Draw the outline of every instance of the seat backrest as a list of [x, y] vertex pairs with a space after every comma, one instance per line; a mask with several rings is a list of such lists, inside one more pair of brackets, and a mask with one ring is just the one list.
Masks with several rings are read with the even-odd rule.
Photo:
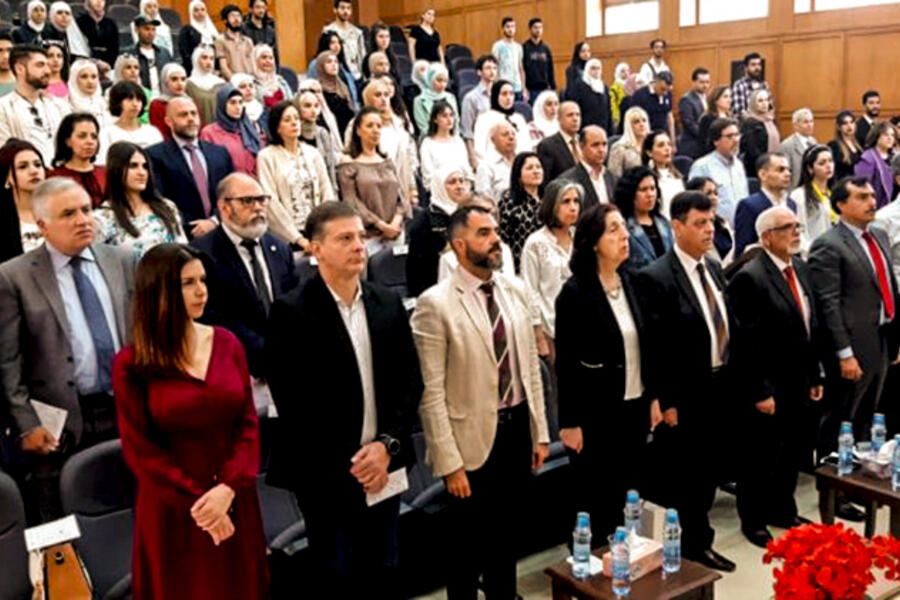
[[391, 48], [395, 56], [403, 56], [410, 57], [409, 52], [409, 46], [405, 41], [401, 42], [397, 41], [391, 41]]
[[475, 63], [471, 57], [464, 56], [460, 56], [449, 61], [450, 71], [453, 74], [464, 69], [475, 69]]
[[464, 57], [473, 58], [473, 54], [469, 48], [463, 45], [455, 44], [448, 44], [445, 49], [445, 57], [448, 61], [458, 57]]
[[299, 285], [302, 285], [314, 277], [318, 272], [318, 267], [312, 263], [311, 257], [307, 256], [303, 256], [296, 260], [295, 272], [299, 280]]
[[368, 280], [389, 288], [396, 292], [402, 297], [406, 296], [407, 283], [406, 276], [406, 261], [407, 255], [403, 253], [395, 253], [394, 248], [386, 247], [374, 254], [370, 259], [368, 265]]
[[400, 26], [394, 25], [389, 26], [391, 41], [394, 42], [401, 42], [406, 43], [406, 36], [403, 30]]
[[691, 157], [684, 155], [675, 155], [672, 160], [675, 167], [681, 174], [685, 178], [687, 178], [691, 167], [693, 163], [693, 159]]
[[127, 5], [115, 5], [107, 7], [106, 15], [116, 23], [120, 30], [124, 28], [130, 29], [130, 25], [134, 18], [138, 15], [139, 11], [135, 6]]
[[461, 106], [462, 102], [465, 97], [470, 91], [476, 87], [476, 84], [460, 84], [457, 97], [458, 105]]
[[257, 478], [257, 487], [267, 544], [271, 544], [273, 540], [288, 528], [303, 518], [294, 494], [288, 490], [274, 487], [265, 483], [265, 473], [260, 473]]
[[278, 68], [279, 72], [286, 81], [290, 87], [292, 91], [296, 93], [299, 84], [299, 80], [297, 75], [294, 70], [289, 67], [283, 65]]
[[159, 14], [162, 21], [172, 29], [182, 27], [182, 20], [180, 14], [174, 10], [169, 8], [159, 7]]
[[400, 85], [407, 85], [411, 80], [412, 63], [409, 57], [404, 55], [396, 55], [396, 66], [401, 78]]
[[96, 592], [101, 597], [130, 573], [136, 487], [134, 478], [124, 461], [119, 440], [111, 440], [88, 448], [72, 456], [63, 467], [60, 479], [60, 491], [63, 510], [76, 516], [82, 535], [75, 543], [91, 578]]
[[461, 69], [456, 74], [456, 80], [459, 87], [466, 85], [478, 85], [480, 78], [474, 69]]
[[0, 0], [0, 18], [3, 22], [8, 23], [12, 21], [13, 16], [13, 12], [11, 7], [9, 3], [5, 0]]
[[28, 568], [28, 556], [24, 540], [25, 518], [24, 503], [15, 481], [7, 473], [0, 472], [0, 558], [0, 600], [22, 600], [30, 597], [31, 589]]
[[531, 122], [533, 119], [533, 112], [531, 106], [526, 102], [520, 102], [518, 101], [514, 103], [514, 110], [520, 114], [524, 117], [526, 122]]

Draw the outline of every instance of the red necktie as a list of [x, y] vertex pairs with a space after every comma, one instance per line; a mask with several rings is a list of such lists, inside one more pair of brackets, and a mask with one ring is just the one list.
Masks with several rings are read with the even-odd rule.
[[792, 266], [788, 264], [783, 271], [788, 282], [801, 316], [805, 319], [802, 302], [796, 282], [796, 278]]
[[488, 311], [492, 326], [495, 354], [498, 364], [498, 384], [500, 408], [508, 408], [513, 399], [512, 390], [512, 377], [511, 362], [507, 345], [507, 338], [503, 318], [494, 295], [494, 282], [488, 282], [481, 285], [481, 289], [487, 297]]
[[895, 309], [893, 296], [891, 290], [887, 277], [886, 267], [881, 253], [872, 235], [867, 231], [861, 234], [867, 245], [874, 264], [877, 277], [883, 300], [885, 313], [889, 321], [893, 318]]

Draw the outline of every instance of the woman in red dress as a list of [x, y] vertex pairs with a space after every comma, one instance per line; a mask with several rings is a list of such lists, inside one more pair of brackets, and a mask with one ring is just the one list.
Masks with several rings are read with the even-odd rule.
[[266, 545], [255, 484], [259, 462], [258, 426], [245, 354], [241, 343], [226, 329], [203, 325], [193, 320], [202, 315], [207, 299], [204, 269], [196, 251], [186, 246], [163, 244], [150, 249], [140, 262], [135, 275], [133, 345], [122, 350], [113, 361], [113, 383], [124, 456], [138, 483], [132, 565], [132, 592], [134, 600], [167, 600], [179, 598], [261, 600], [268, 595]]

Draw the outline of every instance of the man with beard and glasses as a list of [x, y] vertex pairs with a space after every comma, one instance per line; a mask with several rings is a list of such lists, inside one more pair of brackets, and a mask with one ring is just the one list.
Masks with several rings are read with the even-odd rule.
[[217, 189], [217, 201], [220, 223], [213, 231], [194, 240], [191, 245], [200, 250], [207, 275], [209, 298], [202, 320], [207, 323], [223, 326], [235, 334], [244, 346], [251, 375], [261, 381], [264, 375], [262, 354], [265, 326], [271, 304], [276, 297], [293, 289], [298, 283], [290, 247], [280, 239], [268, 233], [267, 205], [270, 199], [261, 186], [253, 177], [240, 173], [233, 173], [222, 180]]
[[11, 138], [18, 138], [32, 143], [40, 152], [46, 164], [51, 164], [55, 153], [55, 136], [62, 119], [71, 112], [71, 107], [66, 101], [44, 93], [49, 84], [50, 71], [45, 50], [37, 46], [23, 45], [14, 47], [10, 52], [9, 63], [16, 80], [15, 90], [0, 98], [0, 145], [4, 144]]
[[517, 541], [526, 524], [524, 511], [531, 469], [540, 468], [549, 451], [549, 438], [537, 348], [527, 293], [521, 281], [501, 274], [502, 252], [497, 222], [486, 208], [474, 204], [457, 209], [451, 216], [447, 234], [459, 264], [451, 276], [421, 294], [411, 321], [425, 387], [419, 411], [426, 442], [428, 460], [435, 475], [443, 478], [453, 501], [453, 563], [448, 574], [448, 599], [475, 599], [480, 575], [487, 598], [516, 598]]
[[242, 32], [243, 19], [240, 8], [233, 4], [228, 4], [221, 11], [221, 17], [225, 25], [224, 32], [215, 40], [215, 55], [222, 77], [228, 82], [235, 73], [254, 74], [252, 55], [254, 46], [253, 40]]
[[760, 54], [756, 52], [748, 53], [744, 58], [744, 64], [745, 76], [735, 81], [732, 87], [732, 114], [737, 118], [741, 120], [749, 109], [750, 103], [750, 97], [753, 91], [760, 89], [770, 89], [767, 83], [764, 79], [763, 70], [763, 60]]

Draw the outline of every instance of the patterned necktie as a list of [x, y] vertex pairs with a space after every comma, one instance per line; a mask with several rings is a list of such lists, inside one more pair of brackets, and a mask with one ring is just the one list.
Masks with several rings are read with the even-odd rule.
[[883, 300], [885, 314], [890, 321], [893, 318], [895, 309], [893, 296], [891, 290], [888, 280], [884, 260], [872, 235], [867, 230], [862, 236], [868, 247], [869, 252], [873, 261]]
[[486, 282], [479, 287], [487, 297], [488, 314], [491, 322], [495, 355], [498, 365], [498, 387], [500, 408], [508, 407], [512, 400], [512, 373], [504, 322], [494, 295], [493, 282]]
[[241, 246], [248, 250], [250, 257], [250, 262], [256, 294], [258, 299], [262, 305], [265, 314], [268, 315], [271, 302], [262, 267], [256, 256], [255, 249], [258, 244], [255, 240], [244, 240], [240, 242]]
[[714, 294], [706, 276], [703, 261], [697, 264], [697, 270], [699, 274], [701, 283], [713, 323], [716, 335], [717, 347], [722, 365], [727, 362], [729, 352], [728, 343], [728, 334], [724, 318]]
[[98, 294], [95, 287], [81, 269], [81, 265], [84, 260], [81, 256], [73, 256], [69, 262], [72, 272], [74, 282], [94, 346], [97, 363], [97, 386], [100, 391], [109, 391], [111, 387], [111, 368], [115, 350], [115, 344]]
[[211, 203], [209, 195], [209, 189], [207, 173], [199, 159], [197, 146], [193, 144], [185, 144], [184, 148], [188, 151], [191, 159], [190, 166], [201, 200], [205, 217], [209, 216], [211, 212]]

